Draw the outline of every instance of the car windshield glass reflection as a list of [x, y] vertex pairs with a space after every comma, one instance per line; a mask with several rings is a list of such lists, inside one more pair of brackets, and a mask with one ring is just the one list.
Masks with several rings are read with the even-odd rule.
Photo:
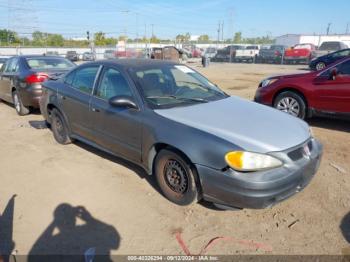
[[156, 109], [200, 103], [204, 103], [221, 99], [226, 98], [227, 95], [201, 75], [188, 67], [181, 65], [171, 65], [167, 66], [155, 67], [137, 71], [135, 73], [137, 81], [141, 89], [141, 92], [144, 98], [151, 107]]

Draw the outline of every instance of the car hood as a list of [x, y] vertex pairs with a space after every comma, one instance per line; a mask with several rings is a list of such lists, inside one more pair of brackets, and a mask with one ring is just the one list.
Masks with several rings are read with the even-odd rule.
[[214, 135], [234, 144], [248, 151], [263, 153], [285, 150], [305, 142], [310, 136], [309, 127], [304, 121], [272, 108], [242, 99], [235, 97], [230, 97], [225, 99], [217, 101], [185, 107], [168, 109], [154, 110], [157, 114], [169, 119]]

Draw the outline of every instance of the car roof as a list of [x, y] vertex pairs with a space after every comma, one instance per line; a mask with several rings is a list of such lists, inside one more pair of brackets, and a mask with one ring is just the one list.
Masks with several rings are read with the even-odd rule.
[[108, 65], [112, 66], [115, 65], [127, 68], [144, 68], [154, 66], [164, 66], [180, 64], [175, 62], [167, 60], [146, 59], [116, 59], [114, 60], [101, 60], [94, 62], [84, 64], [84, 65], [89, 64], [97, 64]]
[[18, 56], [13, 56], [11, 57], [26, 58], [45, 58], [52, 59], [54, 57], [65, 59], [63, 57], [59, 56], [54, 56], [38, 55], [16, 55]]

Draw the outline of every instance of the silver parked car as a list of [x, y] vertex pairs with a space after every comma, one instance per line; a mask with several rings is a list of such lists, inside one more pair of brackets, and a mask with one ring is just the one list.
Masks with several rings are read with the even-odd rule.
[[167, 61], [126, 59], [120, 60], [100, 61], [81, 65], [59, 80], [45, 82], [43, 95], [40, 106], [44, 117], [51, 127], [57, 143], [66, 144], [76, 139], [126, 159], [140, 166], [150, 175], [154, 175], [163, 194], [170, 200], [179, 205], [187, 205], [202, 199], [227, 207], [252, 208], [265, 208], [284, 200], [302, 190], [310, 181], [319, 167], [323, 147], [312, 135], [308, 126], [304, 121], [271, 108], [236, 97], [230, 97], [203, 76], [187, 66]]

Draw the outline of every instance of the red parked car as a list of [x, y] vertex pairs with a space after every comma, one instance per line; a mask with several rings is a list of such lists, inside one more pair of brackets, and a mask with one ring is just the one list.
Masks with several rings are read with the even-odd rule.
[[286, 49], [284, 55], [284, 60], [286, 64], [297, 63], [304, 63], [309, 64], [309, 63], [315, 55], [316, 47], [315, 45], [311, 44], [298, 44], [294, 46], [294, 47]]
[[287, 75], [281, 76], [276, 76], [263, 80], [260, 84], [255, 96], [255, 101], [266, 105], [275, 107], [277, 109], [298, 117], [303, 119], [307, 117], [311, 117], [315, 115], [342, 116], [350, 119], [350, 58], [346, 58], [333, 64], [326, 68], [320, 71], [302, 74]]

